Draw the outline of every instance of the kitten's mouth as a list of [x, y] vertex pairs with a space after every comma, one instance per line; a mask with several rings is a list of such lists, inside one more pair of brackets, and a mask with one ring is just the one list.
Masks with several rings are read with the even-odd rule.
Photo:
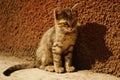
[[69, 28], [71, 29], [67, 29], [72, 32], [73, 30], [73, 28]]
[[67, 29], [63, 29], [63, 32], [66, 33], [71, 33], [75, 31], [75, 29], [74, 28], [71, 28]]

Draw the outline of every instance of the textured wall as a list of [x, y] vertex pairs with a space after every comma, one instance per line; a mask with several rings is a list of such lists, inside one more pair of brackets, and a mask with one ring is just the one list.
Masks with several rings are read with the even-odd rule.
[[79, 33], [78, 38], [74, 51], [74, 57], [73, 64], [79, 69], [91, 69], [95, 71], [100, 72], [112, 74], [120, 77], [120, 1], [118, 0], [96, 0], [98, 1], [90, 0], [0, 0], [0, 51], [4, 52], [8, 52], [8, 54], [10, 54], [20, 56], [34, 56], [39, 40], [40, 41], [41, 37], [45, 31], [54, 25], [53, 14], [53, 12], [54, 8], [59, 7], [73, 6], [74, 4], [78, 2], [79, 4], [78, 9], [79, 17], [79, 21], [81, 25], [78, 29]]

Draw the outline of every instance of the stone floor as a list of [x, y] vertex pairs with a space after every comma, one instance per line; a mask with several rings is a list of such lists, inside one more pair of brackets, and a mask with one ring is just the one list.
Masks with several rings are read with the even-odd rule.
[[106, 74], [98, 73], [94, 73], [90, 71], [86, 70], [83, 70], [71, 73], [64, 73], [60, 74], [53, 72], [49, 72], [37, 69], [38, 68], [28, 69], [20, 70], [15, 72], [10, 76], [8, 77], [3, 75], [2, 72], [9, 67], [15, 64], [23, 63], [24, 62], [28, 62], [24, 59], [21, 59], [16, 57], [1, 55], [0, 56], [0, 80], [120, 80], [120, 78], [118, 78], [114, 76]]

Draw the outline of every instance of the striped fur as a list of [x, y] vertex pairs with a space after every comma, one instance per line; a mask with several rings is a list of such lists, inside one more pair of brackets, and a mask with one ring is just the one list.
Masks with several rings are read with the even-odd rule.
[[3, 72], [4, 75], [9, 76], [11, 75], [11, 73], [16, 71], [22, 69], [32, 68], [35, 67], [33, 64], [29, 63], [30, 64], [24, 63], [26, 64], [20, 64], [9, 67], [8, 69]]
[[75, 69], [72, 65], [72, 53], [75, 43], [77, 36], [77, 12], [76, 5], [71, 8], [64, 8], [64, 9], [59, 11], [55, 10], [54, 13], [55, 26], [51, 28], [47, 31], [46, 32], [43, 36], [39, 44], [38, 48], [36, 52], [36, 57], [35, 64], [23, 65], [16, 65], [9, 68], [3, 73], [8, 76], [13, 72], [17, 70], [29, 68], [36, 67], [45, 70], [50, 71], [54, 71], [58, 73], [61, 73], [65, 71], [70, 72], [74, 71]]

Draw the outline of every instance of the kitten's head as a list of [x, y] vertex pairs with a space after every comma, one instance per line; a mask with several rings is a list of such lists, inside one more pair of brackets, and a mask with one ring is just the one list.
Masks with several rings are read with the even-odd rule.
[[59, 11], [55, 10], [54, 15], [55, 20], [55, 24], [58, 28], [59, 26], [59, 29], [66, 33], [74, 32], [76, 30], [77, 26], [77, 15], [78, 17], [77, 10], [77, 5], [79, 4], [75, 4], [72, 8], [65, 8]]

